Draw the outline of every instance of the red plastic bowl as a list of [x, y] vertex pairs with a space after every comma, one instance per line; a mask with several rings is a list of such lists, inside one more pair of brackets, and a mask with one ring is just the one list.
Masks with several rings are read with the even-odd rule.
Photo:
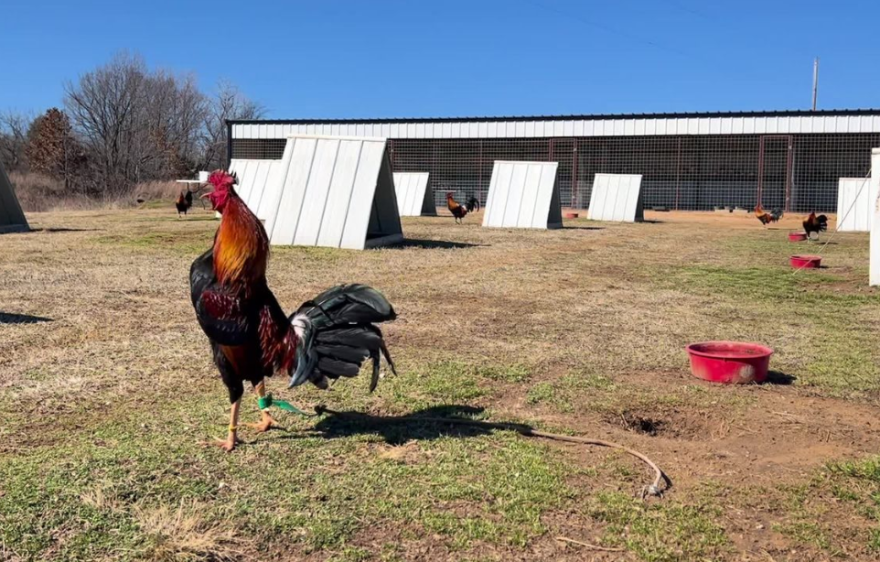
[[795, 242], [804, 241], [807, 239], [807, 235], [805, 233], [799, 232], [792, 232], [794, 233], [789, 233], [788, 237], [790, 241]]
[[806, 268], [811, 269], [820, 267], [821, 260], [821, 256], [800, 255], [791, 256], [790, 260], [791, 266], [797, 269], [802, 269]]
[[575, 219], [579, 217], [579, 213], [566, 213], [565, 216], [565, 218], [570, 219]]
[[773, 350], [765, 346], [753, 343], [722, 341], [714, 341], [691, 344], [686, 349], [690, 357], [691, 369], [694, 376], [709, 381], [729, 384], [760, 383], [766, 380], [770, 361]]

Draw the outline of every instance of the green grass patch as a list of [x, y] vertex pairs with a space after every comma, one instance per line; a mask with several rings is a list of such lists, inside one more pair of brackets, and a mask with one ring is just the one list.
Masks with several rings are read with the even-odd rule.
[[643, 560], [651, 562], [672, 562], [682, 560], [716, 560], [730, 549], [730, 544], [719, 521], [720, 510], [714, 507], [685, 505], [665, 500], [657, 503], [647, 503], [620, 492], [601, 492], [592, 499], [588, 508], [590, 516], [606, 524], [601, 544], [612, 546], [622, 546], [635, 553]]

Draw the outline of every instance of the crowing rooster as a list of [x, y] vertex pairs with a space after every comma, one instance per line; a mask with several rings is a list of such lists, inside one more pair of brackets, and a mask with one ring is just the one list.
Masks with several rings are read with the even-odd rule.
[[179, 218], [181, 214], [186, 215], [188, 210], [192, 206], [193, 198], [192, 192], [188, 189], [185, 193], [181, 191], [177, 200], [175, 203]]
[[470, 197], [466, 203], [466, 207], [468, 212], [474, 212], [474, 210], [479, 210], [481, 206], [479, 200], [475, 197]]
[[805, 232], [809, 238], [814, 231], [818, 235], [819, 233], [827, 230], [827, 224], [828, 220], [826, 215], [822, 215], [816, 216], [815, 212], [812, 212], [807, 219], [802, 222]]
[[774, 209], [771, 213], [766, 213], [760, 203], [755, 208], [754, 214], [762, 224], [762, 225], [766, 225], [773, 222], [777, 222], [781, 219], [783, 215], [783, 211], [778, 209]]
[[446, 193], [447, 201], [447, 206], [450, 211], [455, 218], [455, 223], [461, 223], [461, 221], [466, 215], [469, 211], [469, 209], [461, 205], [454, 200], [452, 191]]
[[212, 247], [193, 262], [190, 273], [191, 297], [198, 321], [210, 341], [215, 363], [228, 390], [232, 409], [227, 438], [217, 442], [225, 451], [232, 451], [236, 446], [240, 403], [246, 381], [253, 385], [259, 401], [262, 421], [250, 425], [260, 432], [269, 430], [275, 422], [266, 410], [272, 403], [271, 395], [266, 392], [265, 379], [278, 371], [290, 376], [289, 388], [309, 381], [323, 389], [340, 377], [355, 377], [365, 359], [371, 358], [373, 368], [370, 390], [375, 389], [379, 376], [380, 351], [384, 356], [392, 372], [396, 372], [380, 330], [375, 324], [395, 319], [396, 313], [384, 296], [373, 288], [358, 284], [337, 286], [304, 303], [294, 315], [287, 317], [267, 285], [266, 272], [269, 253], [269, 243], [263, 225], [238, 196], [234, 190], [235, 177], [223, 171], [215, 171], [208, 180], [215, 190], [204, 195], [222, 216]]

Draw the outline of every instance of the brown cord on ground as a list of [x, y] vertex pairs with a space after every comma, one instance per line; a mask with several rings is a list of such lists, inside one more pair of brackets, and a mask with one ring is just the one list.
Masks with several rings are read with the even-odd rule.
[[604, 547], [576, 540], [561, 536], [560, 536], [555, 539], [562, 542], [569, 543], [584, 547], [593, 550], [601, 551], [606, 552], [625, 552], [626, 549], [618, 548]]
[[[671, 486], [671, 482], [662, 470], [647, 456], [637, 451], [610, 441], [557, 434], [536, 430], [526, 425], [506, 422], [490, 422], [457, 418], [435, 417], [412, 417], [410, 418], [390, 418], [388, 422], [419, 422], [462, 425], [515, 431], [524, 436], [540, 437], [547, 439], [586, 445], [600, 446], [620, 450], [639, 459], [650, 467], [655, 472], [655, 477], [652, 483], [643, 487], [641, 494], [642, 499], [651, 496], [660, 497]], [[337, 412], [320, 405], [315, 407], [315, 411], [319, 415], [326, 413], [341, 417], [355, 417], [342, 412]], [[664, 482], [666, 486], [661, 487]]]

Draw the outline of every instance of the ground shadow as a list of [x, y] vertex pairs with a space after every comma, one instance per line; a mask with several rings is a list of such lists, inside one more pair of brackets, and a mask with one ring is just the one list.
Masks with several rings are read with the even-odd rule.
[[578, 226], [564, 225], [562, 230], [604, 230], [606, 227], [588, 226]]
[[31, 232], [61, 233], [70, 232], [87, 232], [96, 231], [97, 229], [71, 228], [63, 227], [51, 228], [32, 228]]
[[[433, 440], [443, 437], [475, 437], [489, 434], [495, 429], [490, 426], [468, 425], [453, 423], [453, 420], [471, 420], [484, 412], [483, 408], [461, 405], [441, 405], [420, 410], [401, 416], [379, 416], [353, 411], [343, 411], [339, 412], [316, 407], [316, 411], [324, 415], [315, 426], [305, 433], [286, 433], [273, 439], [282, 440], [321, 437], [327, 439], [343, 438], [361, 435], [379, 435], [387, 444], [398, 445], [414, 440], [422, 441]], [[444, 421], [437, 418], [449, 419]]]
[[793, 384], [797, 379], [797, 377], [792, 375], [777, 371], [772, 371], [772, 370], [768, 372], [767, 377], [764, 382], [764, 384], [780, 385], [785, 386]]
[[0, 311], [0, 324], [31, 324], [54, 321], [50, 318], [36, 316], [11, 313], [7, 313]]
[[409, 248], [436, 249], [441, 249], [470, 248], [484, 246], [483, 244], [475, 244], [469, 243], [434, 240], [412, 239], [405, 239], [401, 243], [390, 246], [390, 248], [398, 248], [402, 249]]

